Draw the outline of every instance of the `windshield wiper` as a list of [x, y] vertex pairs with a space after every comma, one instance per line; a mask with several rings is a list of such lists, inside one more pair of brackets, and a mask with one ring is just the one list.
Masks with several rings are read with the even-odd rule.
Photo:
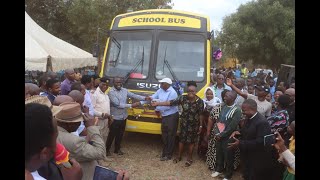
[[143, 74], [143, 70], [144, 56], [144, 45], [143, 48], [141, 61], [140, 59], [136, 64], [128, 73], [124, 78], [124, 84], [126, 83], [130, 76], [130, 74], [138, 70], [138, 69], [141, 64], [141, 74]]
[[164, 69], [165, 65], [166, 65], [170, 73], [174, 80], [174, 81], [178, 82], [176, 81], [179, 81], [176, 75], [172, 69], [169, 63], [166, 58], [166, 54], [167, 48], [166, 46], [164, 58], [163, 68], [163, 72], [164, 74]]
[[113, 37], [112, 36], [112, 41], [116, 46], [119, 50], [117, 56], [115, 60], [111, 61], [112, 62], [114, 67], [116, 66], [120, 55], [121, 48], [121, 44]]

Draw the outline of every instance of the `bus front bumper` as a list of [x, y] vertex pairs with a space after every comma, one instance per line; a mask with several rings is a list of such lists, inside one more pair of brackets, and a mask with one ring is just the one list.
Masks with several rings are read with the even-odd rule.
[[126, 131], [131, 132], [149, 133], [150, 134], [161, 134], [161, 123], [144, 122], [133, 120], [127, 119], [126, 126]]

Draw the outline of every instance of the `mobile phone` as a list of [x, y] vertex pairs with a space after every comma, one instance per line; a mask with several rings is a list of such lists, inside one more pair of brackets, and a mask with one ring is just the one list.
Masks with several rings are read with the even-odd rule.
[[270, 135], [265, 135], [264, 138], [264, 146], [271, 146], [271, 145], [276, 143], [276, 135], [274, 134], [268, 134]]
[[118, 173], [117, 172], [102, 166], [96, 165], [94, 175], [93, 180], [115, 180], [117, 179]]

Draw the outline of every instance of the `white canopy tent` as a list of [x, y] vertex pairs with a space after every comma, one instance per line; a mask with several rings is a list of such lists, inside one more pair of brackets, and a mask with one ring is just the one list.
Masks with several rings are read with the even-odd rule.
[[68, 69], [79, 68], [89, 66], [97, 66], [97, 58], [94, 58], [91, 54], [56, 37], [52, 35], [39, 26], [36, 22], [32, 20], [30, 16], [25, 12], [25, 69], [30, 71], [34, 70], [45, 71], [47, 70], [47, 63], [52, 65], [52, 70], [56, 72], [61, 70]]

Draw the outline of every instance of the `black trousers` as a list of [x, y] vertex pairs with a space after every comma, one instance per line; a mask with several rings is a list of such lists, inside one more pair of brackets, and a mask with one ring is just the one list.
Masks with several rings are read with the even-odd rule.
[[216, 142], [216, 146], [217, 156], [216, 154], [217, 162], [217, 170], [218, 172], [222, 172], [224, 168], [224, 164], [226, 164], [225, 178], [230, 179], [231, 179], [233, 172], [234, 165], [233, 167], [234, 159], [234, 154], [235, 154], [233, 149], [227, 148], [228, 143], [231, 143], [228, 138], [224, 138]]
[[107, 138], [106, 145], [106, 150], [109, 151], [113, 142], [114, 138], [115, 140], [115, 151], [113, 152], [118, 152], [120, 150], [120, 146], [125, 129], [126, 125], [126, 120], [114, 120], [110, 127], [110, 130]]
[[248, 155], [244, 153], [241, 150], [240, 152], [240, 159], [242, 164], [243, 164], [241, 172], [242, 172], [242, 176], [244, 180], [249, 180], [250, 171], [250, 167], [251, 165], [249, 163], [247, 155], [248, 157]]
[[162, 122], [161, 126], [162, 138], [164, 145], [162, 153], [162, 157], [167, 156], [165, 157], [171, 158], [173, 154], [175, 142], [175, 139], [178, 126], [179, 118], [179, 114], [178, 112], [164, 117], [162, 117]]

